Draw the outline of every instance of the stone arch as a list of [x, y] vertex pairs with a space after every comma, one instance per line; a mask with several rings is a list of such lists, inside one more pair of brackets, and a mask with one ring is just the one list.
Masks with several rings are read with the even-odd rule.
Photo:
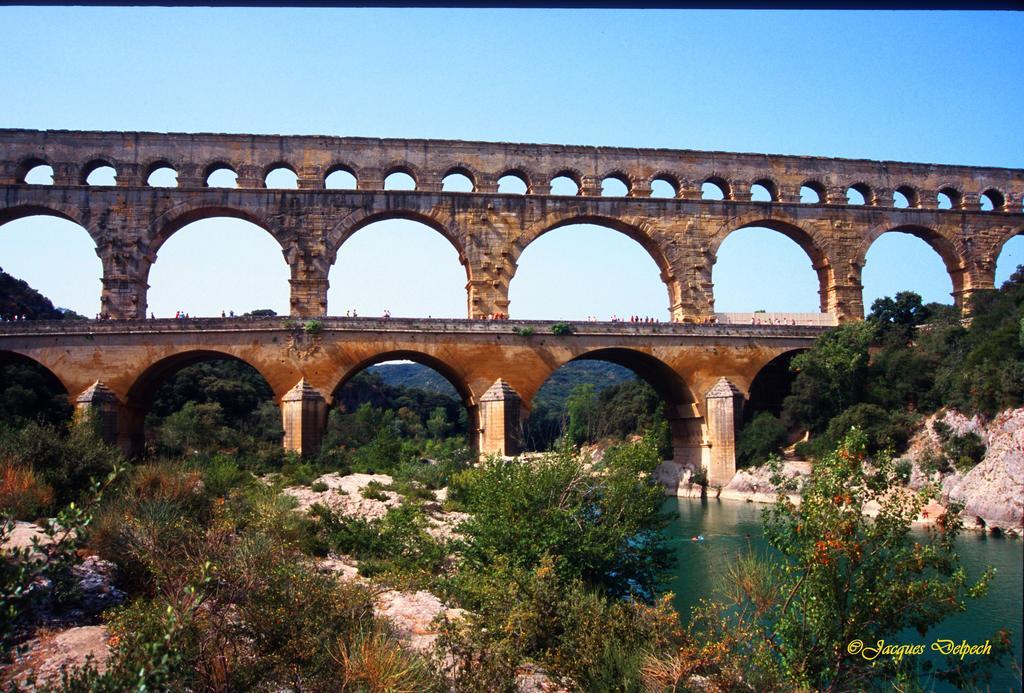
[[659, 180], [668, 183], [674, 191], [674, 196], [679, 198], [682, 188], [681, 177], [675, 173], [669, 171], [661, 170], [649, 177], [649, 187], [653, 187], [654, 183]]
[[801, 182], [799, 189], [807, 188], [814, 192], [818, 198], [817, 202], [803, 204], [827, 204], [827, 193], [826, 186], [819, 180], [815, 178], [810, 178]]
[[165, 157], [159, 157], [148, 161], [142, 165], [143, 174], [142, 181], [144, 185], [149, 186], [149, 180], [153, 173], [160, 169], [167, 168], [173, 170], [177, 176], [180, 173], [178, 164]]
[[753, 186], [762, 186], [768, 193], [772, 202], [780, 202], [780, 187], [778, 181], [774, 178], [770, 176], [760, 176], [749, 183], [748, 190], [752, 190]]
[[[895, 188], [893, 194], [899, 193], [905, 198], [908, 204], [907, 208], [912, 209], [920, 207], [921, 201], [919, 192], [915, 187], [908, 184], [902, 184]], [[895, 197], [889, 201], [889, 206], [896, 208]]]
[[847, 185], [847, 190], [852, 189], [861, 195], [864, 201], [863, 206], [871, 206], [877, 202], [874, 192], [870, 186], [866, 183], [860, 181]]
[[39, 166], [49, 166], [53, 169], [53, 163], [49, 158], [44, 155], [32, 155], [21, 160], [16, 168], [15, 179], [17, 184], [27, 184], [25, 180], [28, 173], [33, 169]]
[[346, 161], [334, 160], [329, 166], [325, 168], [323, 176], [325, 181], [331, 175], [339, 171], [349, 173], [358, 182], [360, 178], [360, 171], [359, 167]]
[[688, 407], [698, 402], [690, 386], [678, 373], [662, 360], [648, 353], [628, 348], [597, 348], [579, 354], [559, 365], [573, 361], [602, 360], [617, 364], [630, 370], [649, 384], [668, 405], [675, 407]]
[[729, 235], [741, 229], [755, 227], [764, 227], [781, 234], [796, 243], [804, 252], [810, 260], [812, 268], [818, 276], [821, 312], [828, 312], [828, 295], [830, 287], [834, 284], [834, 268], [829, 256], [830, 242], [812, 226], [810, 230], [806, 229], [795, 219], [786, 215], [773, 213], [766, 217], [763, 212], [752, 212], [738, 217], [719, 227], [707, 244], [707, 256], [709, 263], [707, 269], [708, 277], [712, 276], [720, 246]]
[[710, 184], [716, 186], [721, 192], [723, 196], [723, 200], [730, 200], [734, 199], [734, 190], [727, 177], [717, 172], [712, 172], [700, 181], [700, 186], [702, 189], [704, 184]]
[[279, 169], [285, 169], [298, 176], [298, 169], [292, 164], [286, 160], [282, 159], [277, 159], [261, 168], [261, 177], [264, 181], [268, 175], [272, 172]]
[[531, 192], [533, 186], [538, 177], [531, 174], [527, 168], [521, 165], [514, 165], [505, 169], [495, 177], [495, 183], [506, 176], [512, 176], [521, 180], [526, 186], [527, 193]]
[[390, 175], [397, 173], [402, 173], [407, 175], [413, 179], [415, 190], [423, 190], [424, 186], [427, 181], [427, 177], [422, 170], [414, 164], [405, 160], [394, 160], [383, 167], [382, 172], [382, 185]]
[[609, 171], [600, 176], [600, 180], [602, 184], [607, 179], [613, 179], [622, 183], [626, 189], [626, 196], [630, 196], [634, 193], [635, 187], [633, 179], [626, 171], [618, 168]]
[[550, 215], [542, 222], [526, 230], [513, 244], [512, 271], [509, 277], [509, 284], [514, 279], [516, 263], [527, 247], [543, 235], [562, 227], [579, 224], [589, 224], [605, 227], [623, 234], [640, 245], [654, 261], [660, 272], [660, 277], [668, 292], [669, 300], [669, 307], [677, 305], [681, 297], [681, 289], [670, 260], [662, 244], [662, 239], [658, 238], [653, 228], [643, 219], [627, 220], [608, 216], [578, 213], [568, 213], [560, 215]]
[[520, 380], [516, 386], [523, 388], [519, 392], [526, 410], [532, 409], [532, 402], [541, 388], [558, 369], [570, 363], [580, 361], [606, 361], [626, 368], [653, 388], [661, 401], [665, 418], [669, 425], [675, 461], [699, 468], [703, 462], [701, 449], [705, 435], [703, 416], [697, 413], [705, 411], [704, 399], [695, 395], [692, 387], [680, 374], [663, 360], [647, 352], [629, 348], [607, 348], [599, 347], [568, 355], [563, 359], [553, 360], [543, 372], [531, 373], [529, 382]]
[[237, 177], [239, 174], [239, 166], [225, 159], [218, 159], [209, 163], [202, 168], [202, 187], [206, 188], [210, 188], [208, 181], [212, 174], [219, 170], [227, 169], [236, 176], [236, 188], [237, 186]]
[[1006, 244], [1012, 239], [1018, 236], [1024, 236], [1024, 225], [1016, 227], [1012, 227], [999, 235], [991, 247], [990, 255], [981, 258], [982, 262], [991, 267], [994, 274], [996, 264]]
[[291, 241], [291, 235], [284, 232], [253, 211], [235, 206], [207, 201], [200, 201], [192, 203], [184, 203], [166, 211], [151, 222], [145, 241], [145, 257], [150, 264], [155, 261], [159, 249], [173, 234], [189, 224], [206, 219], [220, 217], [234, 218], [249, 222], [261, 228], [268, 233], [278, 242], [287, 262]]
[[895, 232], [909, 234], [922, 240], [938, 254], [944, 265], [953, 287], [952, 293], [957, 305], [961, 305], [963, 294], [973, 288], [968, 285], [969, 279], [966, 272], [965, 254], [961, 241], [957, 236], [949, 237], [942, 231], [928, 227], [910, 224], [893, 224], [889, 222], [875, 226], [864, 236], [855, 258], [856, 265], [862, 269], [866, 263], [866, 257], [873, 243], [885, 233]]
[[[964, 198], [963, 191], [959, 185], [955, 184], [945, 184], [940, 186], [935, 195], [944, 194], [949, 198], [953, 210], [958, 210], [963, 209]], [[936, 203], [939, 201], [936, 198]]]
[[393, 350], [377, 353], [365, 358], [346, 368], [338, 375], [330, 392], [325, 394], [333, 402], [338, 391], [355, 376], [372, 366], [388, 361], [405, 360], [414, 362], [432, 369], [446, 379], [455, 389], [471, 416], [471, 427], [473, 423], [472, 417], [475, 413], [478, 400], [464, 376], [458, 369], [439, 357], [422, 351], [406, 350]]
[[1007, 197], [1003, 191], [995, 187], [989, 186], [980, 193], [980, 199], [987, 199], [992, 205], [992, 211], [999, 212], [1006, 211], [1007, 203]]
[[87, 179], [94, 171], [100, 168], [107, 167], [112, 168], [115, 172], [115, 177], [118, 173], [118, 163], [113, 159], [105, 155], [96, 155], [87, 159], [85, 164], [81, 166], [78, 182], [81, 185], [88, 185]]
[[467, 279], [472, 279], [470, 266], [466, 258], [466, 247], [463, 239], [453, 220], [446, 216], [439, 218], [433, 215], [414, 210], [393, 209], [375, 212], [369, 212], [364, 209], [359, 209], [354, 211], [328, 231], [325, 240], [328, 265], [333, 265], [341, 247], [350, 237], [363, 228], [377, 222], [398, 219], [402, 219], [420, 223], [436, 231], [452, 244], [458, 254], [459, 260], [466, 267]]
[[456, 162], [445, 168], [439, 179], [439, 185], [450, 175], [460, 175], [464, 176], [472, 183], [474, 193], [478, 190], [482, 179], [481, 174], [468, 164], [460, 162]]
[[123, 393], [123, 407], [118, 419], [118, 437], [121, 448], [131, 454], [142, 450], [145, 443], [145, 418], [152, 406], [153, 399], [160, 386], [176, 373], [189, 366], [202, 362], [226, 359], [239, 361], [254, 369], [263, 378], [273, 393], [275, 402], [279, 402], [300, 375], [283, 368], [279, 371], [271, 371], [268, 364], [257, 364], [244, 356], [226, 349], [197, 347], [189, 348], [163, 356], [133, 372], [127, 373], [116, 382], [108, 383], [115, 393]]
[[708, 243], [708, 250], [712, 256], [716, 255], [719, 248], [727, 236], [740, 229], [752, 227], [765, 227], [782, 234], [797, 243], [809, 257], [813, 265], [817, 266], [828, 261], [829, 242], [813, 227], [809, 230], [801, 226], [797, 220], [787, 215], [777, 214], [766, 216], [761, 212], [752, 212], [738, 217], [719, 227]]
[[0, 367], [17, 363], [30, 363], [38, 367], [44, 371], [47, 379], [54, 385], [59, 386], [69, 397], [73, 397], [80, 393], [75, 391], [75, 383], [67, 381], [58, 374], [59, 368], [55, 370], [48, 365], [37, 358], [21, 352], [15, 349], [0, 349]]
[[280, 401], [297, 379], [298, 375], [288, 372], [275, 373], [269, 370], [269, 364], [258, 364], [242, 355], [225, 349], [195, 347], [172, 353], [146, 365], [138, 371], [126, 377], [125, 402], [129, 407], [143, 410], [148, 409], [159, 386], [169, 378], [185, 367], [206, 361], [229, 359], [240, 361], [257, 371], [270, 387], [276, 401]]
[[547, 178], [548, 185], [557, 178], [561, 177], [565, 177], [574, 182], [577, 187], [577, 195], [582, 194], [584, 176], [580, 170], [570, 167], [563, 167], [554, 170]]
[[14, 220], [31, 216], [53, 216], [73, 222], [85, 229], [96, 244], [101, 234], [96, 225], [88, 215], [84, 215], [80, 208], [50, 199], [43, 204], [35, 203], [16, 204], [9, 207], [0, 207], [0, 226]]

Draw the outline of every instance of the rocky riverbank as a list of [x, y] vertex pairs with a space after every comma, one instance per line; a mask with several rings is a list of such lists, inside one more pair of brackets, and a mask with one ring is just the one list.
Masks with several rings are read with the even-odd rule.
[[[928, 417], [909, 443], [908, 451], [901, 457], [910, 464], [909, 490], [918, 491], [931, 483], [939, 489], [939, 497], [927, 505], [917, 519], [918, 524], [933, 524], [951, 507], [959, 508], [966, 529], [1021, 536], [1024, 532], [1024, 408], [1003, 411], [988, 422], [976, 416], [969, 418], [950, 410]], [[656, 471], [656, 476], [666, 489], [666, 494], [680, 497], [721, 499], [761, 503], [775, 503], [780, 490], [771, 480], [772, 472], [766, 465], [740, 470], [725, 487], [704, 486], [700, 474], [684, 466], [667, 460]], [[966, 472], [944, 462], [943, 440], [936, 428], [936, 421], [944, 423], [954, 436], [977, 434], [984, 445], [984, 457]], [[799, 490], [811, 470], [811, 464], [805, 461], [787, 460], [782, 465], [782, 474], [788, 480], [795, 480], [797, 490], [786, 494], [795, 504], [800, 502]], [[865, 512], [872, 515], [878, 508], [866, 507]]]

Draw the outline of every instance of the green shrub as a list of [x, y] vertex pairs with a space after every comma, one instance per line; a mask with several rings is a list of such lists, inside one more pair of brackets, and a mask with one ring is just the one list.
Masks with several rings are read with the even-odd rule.
[[447, 550], [444, 544], [426, 533], [429, 523], [425, 514], [416, 506], [408, 504], [390, 508], [383, 518], [371, 520], [345, 515], [318, 504], [310, 510], [316, 522], [308, 529], [313, 535], [312, 545], [325, 547], [329, 551], [353, 556], [360, 561], [360, 573], [367, 576], [385, 574], [402, 579], [405, 584], [426, 584], [442, 572], [447, 560]]
[[669, 596], [650, 607], [636, 601], [611, 598], [599, 592], [587, 589], [579, 579], [564, 583], [557, 574], [552, 556], [544, 555], [534, 570], [516, 570], [502, 560], [481, 585], [478, 609], [466, 615], [464, 621], [444, 624], [439, 642], [440, 650], [460, 663], [453, 684], [456, 690], [513, 690], [514, 673], [519, 665], [530, 661], [572, 690], [640, 691], [640, 667], [645, 654], [673, 652], [679, 621]]
[[962, 472], [968, 471], [978, 464], [984, 457], [986, 449], [983, 439], [976, 433], [972, 431], [968, 431], [961, 435], [955, 434], [950, 426], [944, 420], [939, 419], [933, 422], [933, 429], [939, 437], [942, 445], [942, 450], [950, 463]]
[[387, 501], [389, 497], [386, 492], [385, 494], [386, 488], [382, 483], [375, 481], [371, 481], [361, 489], [361, 495], [365, 498], [372, 500], [383, 501]]
[[551, 326], [551, 332], [556, 336], [565, 336], [573, 334], [575, 330], [571, 324], [567, 322], [557, 322]]
[[251, 475], [240, 468], [236, 460], [231, 456], [219, 453], [214, 455], [204, 464], [200, 467], [202, 472], [204, 485], [206, 492], [214, 496], [221, 497], [226, 496], [234, 488], [251, 479]]
[[[128, 508], [133, 541], [128, 542], [139, 563], [150, 568], [148, 593], [115, 612], [110, 621], [116, 644], [105, 674], [87, 670], [69, 678], [67, 690], [337, 690], [342, 683], [388, 686], [401, 690], [433, 690], [438, 686], [422, 660], [403, 651], [374, 616], [370, 590], [356, 583], [341, 583], [319, 571], [298, 551], [299, 541], [313, 523], [290, 511], [282, 496], [259, 484], [235, 489], [225, 502], [218, 502], [206, 518], [186, 526], [181, 515], [165, 518], [157, 528], [141, 532], [140, 506]], [[131, 490], [150, 489], [149, 500], [181, 498], [181, 482], [149, 472], [150, 484], [133, 479]]]
[[519, 336], [528, 337], [532, 336], [535, 332], [535, 328], [532, 326], [517, 326], [513, 328], [513, 332]]
[[[762, 513], [765, 536], [773, 552], [764, 556], [749, 552], [724, 572], [722, 587], [713, 604], [706, 604], [692, 614], [690, 630], [708, 651], [717, 651], [717, 665], [705, 672], [716, 688], [735, 689], [738, 685], [717, 680], [718, 676], [733, 677], [738, 669], [746, 687], [756, 690], [888, 690], [896, 680], [901, 689], [915, 689], [937, 679], [963, 686], [962, 674], [978, 673], [974, 663], [962, 669], [958, 658], [949, 662], [954, 666], [936, 679], [924, 678], [933, 665], [899, 657], [868, 658], [848, 647], [849, 643], [889, 641], [912, 629], [922, 634], [965, 608], [965, 601], [982, 596], [993, 573], [990, 569], [975, 582], [969, 581], [953, 547], [961, 525], [955, 515], [947, 518], [941, 532], [926, 536], [911, 529], [927, 498], [926, 494], [893, 493], [899, 485], [899, 472], [887, 454], [868, 457], [866, 436], [855, 429], [835, 449], [820, 459], [803, 487], [803, 501], [797, 506], [783, 498]], [[862, 508], [871, 501], [881, 506], [877, 519], [866, 516]], [[996, 637], [992, 639], [994, 653], [1009, 646]]]
[[849, 408], [829, 422], [824, 438], [825, 451], [835, 448], [851, 429], [857, 428], [863, 432], [866, 437], [868, 453], [873, 455], [883, 450], [899, 453], [905, 449], [914, 423], [913, 415], [901, 411], [893, 412], [887, 411], [876, 405], [865, 403], [860, 403]]
[[569, 452], [554, 453], [531, 459], [504, 460], [497, 457], [453, 477], [449, 492], [454, 502], [462, 505], [473, 515], [459, 527], [465, 538], [463, 573], [466, 577], [461, 587], [468, 608], [473, 608], [473, 574], [487, 573], [499, 559], [506, 559], [514, 569], [535, 570], [544, 554], [551, 556], [555, 570], [563, 580], [581, 579], [586, 585], [618, 596], [636, 593], [651, 598], [671, 561], [661, 530], [668, 520], [659, 510], [664, 501], [663, 490], [650, 474], [660, 462], [656, 439], [651, 434], [639, 442], [608, 448], [599, 467], [589, 469], [577, 455]]
[[221, 405], [216, 402], [201, 403], [187, 402], [182, 408], [166, 417], [158, 426], [156, 438], [158, 450], [167, 456], [176, 457], [216, 450], [223, 447], [233, 447], [237, 437], [234, 431], [226, 426]]
[[403, 497], [406, 501], [436, 501], [436, 496], [432, 491], [416, 481], [408, 480], [396, 480], [382, 489], [397, 493]]
[[322, 493], [328, 491], [330, 487], [324, 482], [317, 481], [311, 484], [311, 490], [318, 493]]
[[769, 412], [761, 412], [756, 417], [740, 430], [736, 443], [737, 464], [740, 468], [762, 464], [774, 455], [780, 455], [788, 437], [788, 432], [780, 420]]
[[54, 496], [52, 488], [38, 477], [30, 467], [5, 462], [0, 465], [0, 519], [33, 520], [50, 510], [53, 506]]
[[313, 462], [305, 460], [296, 455], [289, 455], [281, 468], [281, 474], [285, 483], [292, 485], [307, 486], [313, 482], [320, 475], [319, 471]]
[[120, 452], [114, 447], [103, 442], [98, 433], [95, 420], [87, 420], [64, 429], [32, 422], [17, 430], [0, 426], [0, 458], [17, 467], [31, 469], [39, 480], [52, 488], [56, 505], [63, 505], [80, 500], [88, 493], [93, 480], [105, 478], [123, 460]]

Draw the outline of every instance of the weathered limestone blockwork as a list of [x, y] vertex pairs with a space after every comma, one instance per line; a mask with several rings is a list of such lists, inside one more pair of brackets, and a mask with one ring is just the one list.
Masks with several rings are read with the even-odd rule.
[[[1024, 231], [1024, 170], [736, 153], [424, 140], [124, 132], [0, 130], [0, 222], [31, 214], [54, 214], [81, 224], [93, 236], [104, 265], [102, 308], [110, 318], [144, 317], [148, 272], [161, 244], [182, 225], [204, 218], [227, 215], [249, 220], [265, 228], [280, 244], [291, 269], [291, 312], [297, 316], [326, 315], [327, 274], [341, 244], [359, 227], [380, 219], [409, 218], [429, 224], [453, 243], [466, 267], [468, 316], [515, 312], [508, 291], [522, 250], [547, 230], [571, 223], [597, 223], [620, 231], [640, 243], [656, 262], [668, 292], [667, 315], [677, 321], [706, 322], [714, 312], [712, 273], [719, 245], [730, 232], [749, 226], [768, 226], [801, 245], [820, 277], [821, 309], [847, 321], [864, 316], [860, 278], [869, 246], [880, 234], [896, 230], [920, 236], [942, 257], [954, 285], [953, 296], [962, 306], [973, 290], [991, 287], [995, 260], [1007, 239]], [[264, 176], [281, 165], [298, 172], [298, 190], [267, 190]], [[117, 188], [89, 188], [84, 180], [98, 161], [117, 170]], [[144, 183], [152, 170], [163, 165], [176, 169], [179, 188], [152, 189]], [[218, 167], [237, 172], [238, 190], [207, 189], [205, 176]], [[354, 173], [356, 191], [324, 190], [324, 178], [339, 168]], [[441, 180], [451, 172], [468, 176], [474, 184], [474, 193], [441, 193]], [[580, 188], [578, 197], [550, 196], [550, 180], [560, 174], [572, 178]], [[399, 170], [415, 179], [417, 191], [383, 191], [384, 178]], [[527, 185], [527, 195], [497, 194], [497, 180], [507, 174], [519, 176]], [[23, 177], [35, 165], [52, 166], [54, 186], [26, 185]], [[627, 185], [627, 197], [602, 197], [602, 184], [611, 177]], [[667, 181], [678, 192], [675, 199], [649, 198], [653, 181]], [[712, 181], [724, 192], [725, 200], [701, 200], [701, 184]], [[775, 199], [771, 202], [750, 201], [753, 184], [763, 185]], [[941, 191], [955, 199], [955, 209], [939, 210], [934, 197]], [[802, 185], [818, 191], [820, 203], [800, 204]], [[893, 208], [893, 192], [898, 190], [913, 202], [909, 209]], [[866, 199], [863, 205], [847, 204], [846, 191], [852, 187]], [[993, 202], [994, 211], [981, 212], [981, 196]]]
[[[1024, 170], [719, 152], [424, 140], [126, 132], [33, 131], [0, 129], [0, 222], [46, 213], [79, 223], [92, 237], [103, 266], [101, 306], [107, 321], [76, 326], [0, 324], [0, 348], [33, 358], [54, 372], [70, 393], [84, 393], [78, 407], [100, 410], [126, 451], [140, 447], [150, 381], [196, 351], [224, 353], [247, 361], [265, 375], [281, 404], [286, 447], [306, 455], [321, 444], [327, 404], [347, 372], [384, 355], [424, 359], [453, 381], [466, 403], [481, 450], [508, 454], [517, 449], [519, 427], [537, 390], [555, 368], [575, 358], [604, 358], [633, 369], [658, 388], [666, 405], [677, 460], [705, 466], [716, 484], [735, 468], [733, 432], [741, 399], [762, 365], [783, 352], [808, 346], [818, 331], [761, 329], [745, 332], [708, 324], [714, 317], [713, 270], [722, 241], [741, 227], [768, 227], [801, 246], [819, 278], [820, 308], [841, 321], [863, 319], [862, 273], [870, 245], [885, 232], [905, 232], [923, 239], [940, 255], [951, 278], [955, 302], [964, 305], [972, 292], [993, 286], [996, 259], [1007, 240], [1024, 232]], [[505, 321], [343, 323], [324, 318], [324, 333], [311, 342], [294, 333], [294, 324], [145, 321], [149, 272], [164, 241], [190, 222], [223, 216], [245, 219], [263, 228], [277, 241], [290, 268], [290, 313], [299, 317], [327, 316], [328, 274], [342, 245], [358, 230], [380, 220], [403, 218], [424, 223], [450, 241], [466, 270], [467, 316], [516, 315], [510, 289], [522, 252], [543, 234], [571, 223], [606, 225], [636, 241], [654, 259], [666, 288], [669, 323], [653, 327], [578, 325], [575, 337], [522, 339]], [[282, 166], [297, 172], [298, 189], [266, 189], [266, 174]], [[116, 187], [87, 186], [88, 173], [102, 163], [117, 170]], [[206, 188], [208, 174], [222, 167], [237, 173], [237, 189]], [[356, 190], [325, 190], [325, 177], [340, 169], [356, 176]], [[176, 170], [178, 188], [151, 188], [145, 181], [160, 166]], [[414, 177], [416, 191], [384, 191], [384, 179], [398, 170]], [[472, 193], [442, 192], [442, 180], [455, 172], [473, 181]], [[565, 174], [580, 187], [578, 196], [552, 196], [550, 181]], [[53, 185], [27, 185], [25, 175], [38, 164], [53, 167]], [[526, 184], [527, 194], [498, 194], [498, 179], [514, 174]], [[628, 190], [623, 197], [601, 196], [607, 178], [620, 180]], [[649, 197], [655, 180], [674, 187], [673, 199]], [[705, 181], [720, 187], [724, 200], [700, 199]], [[768, 189], [772, 202], [751, 201], [752, 184]], [[802, 185], [818, 191], [819, 203], [800, 203]], [[954, 208], [941, 211], [934, 200], [939, 192], [949, 196]], [[908, 209], [893, 207], [895, 190], [912, 202]], [[852, 187], [866, 204], [847, 204], [846, 191]], [[995, 209], [981, 211], [983, 195]]]
[[742, 411], [743, 393], [723, 376], [706, 394], [707, 410], [707, 423], [710, 458], [707, 467], [708, 485], [720, 487], [726, 485], [736, 472], [735, 439], [735, 431]]
[[116, 394], [100, 381], [97, 381], [75, 398], [75, 418], [78, 422], [82, 422], [86, 419], [92, 419], [97, 427], [103, 440], [109, 443], [117, 443], [119, 403]]
[[326, 425], [327, 412], [325, 398], [303, 378], [287, 393], [281, 399], [281, 406], [285, 449], [296, 452], [303, 456], [314, 454], [319, 450]]
[[518, 454], [521, 450], [521, 428], [520, 413], [521, 401], [518, 394], [504, 379], [499, 379], [481, 396], [479, 408], [480, 426], [480, 440], [478, 448], [481, 453], [511, 456]]
[[[281, 406], [285, 448], [308, 456], [319, 447], [326, 421], [326, 407], [346, 381], [371, 363], [398, 358], [414, 360], [436, 369], [454, 385], [466, 406], [472, 439], [482, 452], [510, 455], [520, 450], [521, 425], [539, 388], [556, 369], [575, 359], [599, 358], [624, 365], [652, 384], [664, 401], [676, 460], [693, 466], [708, 465], [711, 453], [726, 449], [718, 437], [730, 429], [706, 416], [704, 398], [695, 393], [711, 390], [717, 378], [726, 377], [745, 393], [762, 367], [783, 353], [810, 347], [823, 328], [806, 326], [595, 323], [575, 323], [573, 334], [553, 338], [550, 322], [323, 318], [320, 332], [311, 337], [287, 317], [188, 320], [26, 321], [0, 323], [0, 356], [13, 354], [32, 359], [53, 373], [80, 409], [101, 413], [107, 435], [129, 453], [142, 449], [145, 414], [159, 385], [180, 368], [217, 355], [242, 359], [263, 375]], [[532, 336], [517, 335], [516, 329], [528, 326], [536, 330]]]

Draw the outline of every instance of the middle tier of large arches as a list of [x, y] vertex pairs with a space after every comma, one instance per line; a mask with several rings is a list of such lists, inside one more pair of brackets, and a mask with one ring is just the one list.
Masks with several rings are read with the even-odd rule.
[[[26, 216], [51, 215], [75, 222], [89, 234], [104, 265], [105, 294], [115, 293], [105, 286], [113, 279], [141, 294], [128, 309], [131, 318], [145, 316], [145, 295], [151, 266], [158, 261], [159, 250], [183, 228], [199, 221], [217, 218], [243, 219], [272, 236], [287, 263], [292, 291], [292, 312], [301, 315], [332, 314], [326, 303], [327, 277], [345, 243], [360, 230], [382, 222], [404, 220], [421, 224], [447, 241], [465, 274], [470, 318], [496, 312], [513, 317], [534, 317], [517, 315], [509, 289], [521, 256], [539, 240], [566, 227], [583, 224], [607, 228], [634, 242], [649, 258], [667, 294], [666, 308], [671, 319], [708, 319], [714, 314], [713, 270], [723, 241], [738, 230], [756, 227], [771, 231], [799, 246], [818, 278], [819, 311], [837, 313], [860, 287], [860, 274], [872, 244], [885, 233], [907, 233], [923, 240], [942, 260], [958, 303], [966, 292], [992, 286], [995, 262], [1003, 245], [1024, 230], [1002, 224], [968, 234], [965, 225], [975, 215], [965, 212], [956, 217], [926, 210], [831, 209], [730, 201], [570, 199], [524, 198], [520, 196], [461, 193], [322, 191], [284, 191], [207, 190], [180, 197], [151, 190], [114, 191], [102, 189], [68, 190], [54, 199], [55, 190], [15, 189], [0, 206], [0, 225]], [[294, 297], [299, 284], [321, 304], [296, 306], [312, 299]], [[849, 314], [855, 316], [862, 306], [851, 306]]]

